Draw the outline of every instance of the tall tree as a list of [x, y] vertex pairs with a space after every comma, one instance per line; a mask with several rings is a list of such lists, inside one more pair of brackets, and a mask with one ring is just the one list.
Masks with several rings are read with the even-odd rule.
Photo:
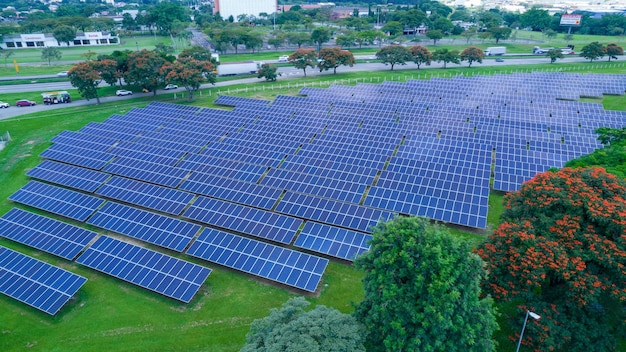
[[445, 227], [428, 223], [428, 219], [397, 217], [388, 222], [381, 223], [374, 228], [369, 251], [356, 259], [355, 266], [365, 271], [364, 283], [365, 297], [357, 306], [354, 314], [367, 330], [366, 345], [368, 351], [479, 351], [483, 352], [496, 350], [492, 335], [497, 327], [492, 299], [481, 294], [480, 283], [487, 275], [482, 259], [472, 253], [468, 243], [451, 235]]
[[274, 66], [267, 63], [263, 63], [258, 71], [257, 79], [258, 78], [265, 78], [266, 81], [276, 81], [278, 76], [277, 71], [277, 67]]
[[443, 32], [439, 30], [429, 30], [426, 34], [426, 35], [429, 39], [433, 40], [433, 44], [436, 45], [437, 41], [443, 38], [444, 36]]
[[617, 55], [624, 55], [624, 51], [622, 47], [614, 43], [612, 43], [607, 45], [604, 49], [605, 52], [609, 58], [608, 61], [611, 61], [612, 58], [616, 60], [617, 60]]
[[487, 30], [491, 33], [491, 37], [495, 39], [497, 45], [499, 42], [499, 40], [505, 40], [509, 38], [512, 32], [512, 29], [508, 27], [492, 27]]
[[354, 57], [351, 52], [346, 50], [342, 50], [336, 46], [332, 48], [324, 48], [320, 50], [319, 55], [321, 61], [318, 64], [318, 68], [322, 71], [333, 69], [333, 73], [336, 74], [337, 67], [342, 66], [348, 66], [352, 67], [356, 62]]
[[550, 49], [546, 54], [546, 56], [550, 58], [551, 62], [552, 63], [553, 63], [558, 59], [562, 59], [565, 57], [560, 49]]
[[482, 61], [485, 55], [483, 51], [475, 46], [471, 46], [466, 48], [461, 52], [460, 56], [460, 60], [463, 61], [467, 61], [468, 63], [468, 67], [471, 67], [472, 63], [475, 62], [482, 63]]
[[54, 38], [56, 39], [59, 44], [62, 43], [66, 43], [69, 48], [70, 42], [72, 42], [76, 37], [76, 33], [75, 29], [69, 26], [65, 25], [60, 25], [55, 28], [52, 33]]
[[402, 65], [406, 65], [406, 61], [407, 62], [412, 60], [411, 53], [408, 48], [398, 45], [390, 45], [382, 48], [376, 53], [376, 57], [383, 63], [391, 66], [391, 70], [393, 71], [395, 65], [398, 64]]
[[110, 59], [104, 59], [102, 60], [98, 60], [94, 62], [94, 66], [98, 71], [100, 73], [101, 79], [113, 87], [120, 77], [120, 73], [118, 71], [117, 61]]
[[306, 351], [311, 352], [341, 352], [345, 351], [364, 352], [363, 340], [364, 330], [352, 316], [340, 312], [335, 309], [319, 305], [309, 311], [304, 310], [309, 304], [302, 296], [289, 299], [280, 309], [271, 308], [269, 316], [253, 321], [249, 331], [246, 336], [246, 344], [240, 352]]
[[520, 21], [523, 27], [529, 27], [536, 31], [542, 31], [549, 28], [551, 21], [551, 17], [547, 10], [543, 10], [539, 8], [533, 8], [523, 13], [520, 17]]
[[51, 65], [51, 61], [54, 60], [60, 60], [62, 56], [62, 55], [61, 51], [57, 48], [53, 47], [46, 47], [42, 49], [41, 55], [41, 59], [47, 61], [49, 66]]
[[524, 343], [539, 351], [551, 351], [594, 352], [614, 350], [618, 338], [626, 327], [626, 311], [622, 308], [626, 297], [626, 187], [626, 181], [597, 168], [572, 169], [566, 168], [558, 171], [541, 173], [522, 185], [519, 191], [506, 195], [501, 225], [476, 252], [486, 261], [490, 276], [485, 288], [498, 300], [517, 302], [520, 313], [514, 322], [517, 329], [526, 310], [531, 310], [542, 316], [541, 321], [528, 325]]
[[590, 62], [593, 62], [593, 60], [599, 59], [603, 57], [605, 53], [604, 51], [604, 47], [599, 42], [595, 41], [596, 42], [589, 43], [589, 44], [582, 47], [581, 51], [580, 56], [590, 60]]
[[77, 89], [81, 96], [88, 100], [95, 98], [98, 104], [100, 104], [100, 100], [98, 94], [98, 86], [101, 80], [100, 74], [96, 66], [92, 60], [87, 62], [82, 62], [74, 65], [68, 72], [68, 77], [71, 84]]
[[302, 69], [306, 78], [306, 70], [308, 66], [312, 68], [316, 66], [317, 60], [317, 56], [314, 49], [299, 49], [293, 53], [289, 56], [288, 61], [294, 65], [298, 69]]
[[443, 49], [438, 49], [433, 52], [433, 60], [439, 62], [444, 62], [444, 69], [446, 68], [448, 63], [453, 63], [460, 64], [460, 53], [456, 50], [450, 50], [446, 48], [441, 48]]
[[142, 49], [142, 50], [134, 52], [128, 55], [128, 70], [125, 75], [125, 80], [141, 87], [152, 91], [154, 96], [156, 96], [156, 90], [164, 80], [160, 70], [165, 62], [165, 60], [155, 52]]
[[410, 48], [411, 55], [413, 60], [417, 65], [418, 69], [420, 69], [421, 64], [425, 64], [429, 66], [431, 64], [432, 58], [432, 53], [425, 46], [415, 45]]
[[194, 98], [194, 94], [200, 87], [202, 83], [208, 80], [211, 83], [215, 83], [215, 77], [213, 73], [215, 66], [211, 60], [198, 60], [192, 57], [185, 56], [172, 63], [166, 62], [160, 69], [160, 75], [164, 77], [165, 83], [173, 83], [184, 87], [188, 94], [188, 101], [191, 102]]
[[311, 36], [311, 40], [315, 43], [317, 47], [317, 48], [318, 53], [321, 49], [322, 44], [328, 42], [330, 39], [331, 34], [329, 29], [326, 27], [317, 27], [312, 31]]
[[7, 59], [13, 55], [14, 53], [13, 51], [7, 50], [0, 50], [0, 54], [4, 59], [4, 65], [7, 66]]
[[311, 37], [308, 33], [304, 32], [287, 32], [286, 37], [287, 41], [292, 45], [297, 45], [298, 49], [299, 48], [303, 45], [311, 42]]

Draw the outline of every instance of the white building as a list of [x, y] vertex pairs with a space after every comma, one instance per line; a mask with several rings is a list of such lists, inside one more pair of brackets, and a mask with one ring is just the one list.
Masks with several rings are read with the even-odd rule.
[[226, 20], [231, 16], [237, 21], [237, 17], [242, 14], [251, 15], [258, 17], [260, 13], [272, 14], [277, 11], [277, 0], [215, 0], [214, 13], [219, 12], [222, 18]]
[[[9, 34], [4, 36], [4, 41], [0, 43], [0, 48], [5, 49], [32, 48], [59, 47], [66, 47], [68, 43], [58, 43], [57, 41], [51, 33], [36, 33], [32, 34]], [[108, 32], [76, 32], [76, 38], [72, 41], [71, 41], [69, 46], [88, 46], [111, 45], [117, 45], [121, 42], [118, 36], [113, 36]]]

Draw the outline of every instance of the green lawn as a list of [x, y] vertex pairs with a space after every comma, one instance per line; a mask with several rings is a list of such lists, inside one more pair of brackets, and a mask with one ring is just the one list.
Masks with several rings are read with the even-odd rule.
[[[0, 244], [60, 266], [89, 279], [76, 298], [54, 318], [4, 296], [0, 297], [0, 351], [19, 351], [30, 348], [35, 351], [101, 351], [104, 345], [110, 351], [236, 351], [242, 347], [249, 324], [253, 319], [266, 316], [270, 308], [278, 307], [296, 293], [233, 271], [178, 254], [168, 253], [215, 269], [203, 287], [190, 304], [183, 304], [125, 283], [81, 266], [0, 238]], [[0, 154], [0, 215], [17, 205], [8, 201], [7, 197], [28, 182], [24, 172], [40, 163], [39, 154], [50, 145], [49, 140], [63, 130], [77, 130], [91, 121], [102, 121], [113, 114], [123, 114], [135, 107], [142, 107], [155, 99], [151, 96], [86, 107], [70, 107], [0, 121], [0, 134], [9, 131], [13, 140]], [[374, 83], [387, 79], [403, 80], [410, 78], [467, 73], [467, 69], [449, 70], [364, 72], [273, 82], [205, 89], [197, 95], [192, 105], [212, 107], [218, 91], [234, 95], [271, 99], [280, 94], [298, 94], [294, 84], [325, 86], [336, 81], [351, 84], [370, 80]], [[312, 302], [334, 307], [347, 313], [352, 311], [352, 303], [362, 299], [361, 273], [345, 263], [333, 261], [328, 267], [320, 286], [320, 293], [307, 298]], [[512, 332], [504, 325], [507, 315], [515, 311], [509, 306], [502, 306], [500, 321], [503, 329], [496, 334], [501, 352], [514, 351], [514, 345], [506, 336]], [[489, 229], [495, 229], [503, 207], [503, 195], [492, 191], [489, 202]], [[476, 245], [486, 238], [488, 231], [468, 231], [455, 227], [451, 231]], [[626, 97], [606, 97], [602, 102], [613, 109], [626, 110]], [[625, 73], [625, 67], [611, 69], [594, 64], [585, 66], [585, 71]], [[157, 96], [156, 100], [182, 103], [187, 102], [173, 99], [173, 94]], [[473, 73], [494, 74], [488, 69], [476, 68]]]

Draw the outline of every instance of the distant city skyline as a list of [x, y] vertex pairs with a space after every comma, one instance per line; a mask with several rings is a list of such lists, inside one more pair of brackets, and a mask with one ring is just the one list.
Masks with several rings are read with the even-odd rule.
[[514, 12], [516, 11], [523, 12], [527, 9], [527, 5], [533, 6], [539, 5], [548, 10], [552, 9], [552, 12], [561, 12], [566, 11], [570, 13], [576, 10], [598, 12], [619, 12], [626, 11], [626, 2], [623, 0], [595, 0], [591, 1], [575, 0], [527, 0], [523, 1], [519, 0], [439, 0], [443, 3], [451, 7], [462, 6], [469, 8], [499, 8]]

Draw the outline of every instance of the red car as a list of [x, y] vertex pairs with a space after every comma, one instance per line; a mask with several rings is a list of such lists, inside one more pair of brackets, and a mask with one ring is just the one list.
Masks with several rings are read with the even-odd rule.
[[16, 103], [16, 105], [17, 107], [32, 106], [36, 105], [36, 102], [28, 100], [18, 100]]

